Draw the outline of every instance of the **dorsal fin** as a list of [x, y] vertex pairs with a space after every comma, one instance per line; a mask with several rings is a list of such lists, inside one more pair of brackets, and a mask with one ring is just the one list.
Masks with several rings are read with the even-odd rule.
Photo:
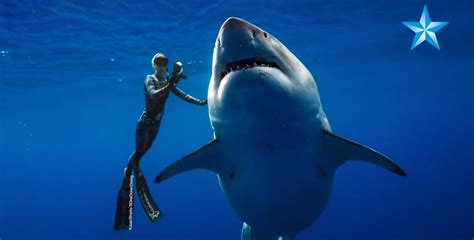
[[212, 141], [198, 149], [192, 153], [188, 155], [173, 163], [164, 169], [155, 179], [155, 183], [161, 182], [167, 179], [184, 172], [196, 169], [205, 169], [214, 172], [218, 174], [221, 172], [222, 166], [223, 161], [219, 161], [218, 154], [218, 143], [217, 139], [213, 139]]
[[373, 164], [378, 165], [385, 168], [390, 171], [395, 173], [401, 176], [406, 176], [405, 171], [393, 161], [389, 158], [381, 153], [380, 153], [375, 150], [356, 142], [337, 135], [329, 131], [324, 131], [323, 136], [323, 144], [324, 148], [328, 153], [328, 155], [331, 161], [336, 161], [336, 167], [342, 165], [345, 161], [350, 160], [359, 160], [369, 162]]

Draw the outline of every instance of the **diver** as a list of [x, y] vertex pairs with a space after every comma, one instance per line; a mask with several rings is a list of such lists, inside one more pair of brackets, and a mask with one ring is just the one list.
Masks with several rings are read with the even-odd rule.
[[182, 79], [187, 78], [183, 73], [182, 62], [175, 62], [173, 69], [173, 74], [169, 76], [167, 67], [168, 61], [167, 57], [162, 53], [156, 53], [151, 62], [154, 69], [154, 74], [146, 76], [144, 87], [145, 103], [145, 108], [138, 121], [136, 127], [136, 146], [135, 150], [130, 157], [128, 164], [124, 171], [124, 176], [121, 188], [119, 190], [115, 217], [114, 230], [129, 229], [131, 231], [133, 202], [133, 182], [132, 169], [136, 179], [135, 181], [138, 195], [143, 208], [152, 222], [161, 217], [161, 213], [152, 197], [142, 172], [139, 167], [139, 161], [151, 146], [158, 132], [163, 115], [165, 104], [170, 92], [187, 102], [198, 105], [206, 105], [208, 100], [200, 100], [193, 97], [181, 90], [175, 85]]

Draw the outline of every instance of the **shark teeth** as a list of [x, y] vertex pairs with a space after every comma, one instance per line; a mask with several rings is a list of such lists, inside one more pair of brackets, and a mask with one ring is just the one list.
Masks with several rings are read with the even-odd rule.
[[249, 68], [260, 66], [261, 67], [279, 68], [277, 64], [274, 62], [270, 62], [265, 59], [261, 57], [257, 57], [255, 58], [245, 59], [230, 63], [229, 62], [221, 73], [221, 79], [225, 77], [228, 73], [235, 71], [243, 70]]

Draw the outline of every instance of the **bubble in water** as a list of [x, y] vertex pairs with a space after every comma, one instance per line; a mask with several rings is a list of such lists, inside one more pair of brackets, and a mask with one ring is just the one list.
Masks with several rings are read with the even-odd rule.
[[0, 56], [5, 57], [8, 55], [8, 50], [0, 50]]

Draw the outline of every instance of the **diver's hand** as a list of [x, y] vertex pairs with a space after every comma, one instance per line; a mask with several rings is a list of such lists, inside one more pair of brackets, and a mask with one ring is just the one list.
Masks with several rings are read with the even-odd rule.
[[174, 64], [173, 71], [173, 75], [177, 74], [178, 73], [182, 73], [183, 69], [182, 64], [180, 61], [178, 61]]
[[178, 62], [175, 63], [173, 68], [173, 72], [172, 76], [170, 80], [172, 84], [176, 84], [183, 78], [185, 79], [186, 77], [183, 72], [183, 70], [182, 63], [178, 61]]

